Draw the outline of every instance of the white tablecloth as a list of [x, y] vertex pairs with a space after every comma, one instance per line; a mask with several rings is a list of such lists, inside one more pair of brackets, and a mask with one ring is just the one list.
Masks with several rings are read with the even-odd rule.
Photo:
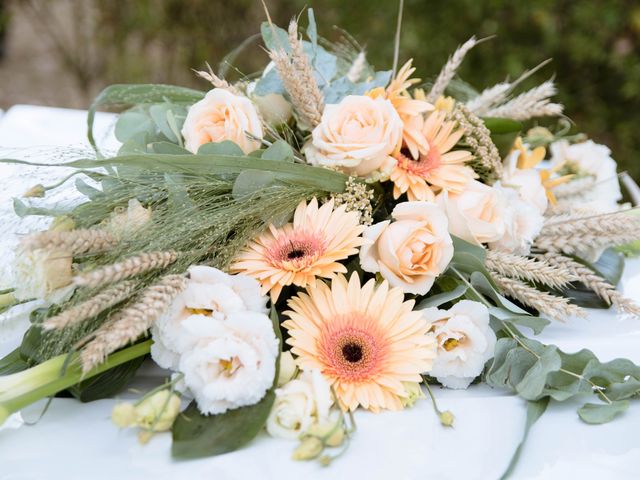
[[[516, 397], [479, 385], [465, 391], [435, 390], [441, 408], [453, 411], [456, 417], [455, 429], [444, 429], [439, 424], [428, 401], [419, 402], [415, 408], [398, 413], [371, 414], [359, 411], [355, 417], [359, 428], [347, 453], [327, 469], [313, 463], [292, 462], [289, 457], [296, 444], [262, 435], [241, 451], [207, 459], [177, 462], [170, 458], [170, 434], [157, 435], [147, 446], [138, 445], [134, 431], [120, 431], [111, 424], [109, 418], [114, 399], [85, 404], [67, 399], [55, 399], [44, 417], [34, 426], [22, 425], [15, 419], [0, 430], [0, 479], [155, 479], [272, 479], [360, 478], [369, 480], [440, 479], [496, 479], [505, 468], [522, 434], [525, 415], [525, 402]], [[548, 478], [615, 479], [640, 479], [640, 408], [635, 404], [614, 422], [599, 426], [588, 426], [580, 421], [575, 411], [579, 403], [553, 404], [533, 428], [514, 475], [518, 479]], [[62, 146], [85, 143], [86, 112], [30, 106], [15, 106], [0, 119], [0, 156], [48, 157], [45, 149], [33, 146]], [[591, 311], [588, 319], [575, 319], [564, 324], [554, 323], [539, 337], [542, 341], [556, 344], [568, 352], [589, 347], [604, 361], [623, 356], [640, 363], [640, 320], [618, 318], [612, 311]], [[53, 183], [63, 172], [24, 170], [0, 164], [0, 215], [7, 207], [8, 201], [36, 183]], [[0, 354], [16, 347], [26, 323], [5, 321], [0, 327]], [[629, 261], [622, 282], [622, 288], [629, 297], [640, 299], [640, 261]], [[114, 117], [104, 114], [97, 117], [98, 138], [112, 148], [115, 144], [109, 132]], [[14, 234], [23, 232], [14, 221], [3, 227], [0, 258], [7, 258]], [[136, 386], [152, 385], [156, 380], [158, 372], [146, 367], [137, 378]], [[26, 420], [38, 415], [41, 404], [24, 411]]]

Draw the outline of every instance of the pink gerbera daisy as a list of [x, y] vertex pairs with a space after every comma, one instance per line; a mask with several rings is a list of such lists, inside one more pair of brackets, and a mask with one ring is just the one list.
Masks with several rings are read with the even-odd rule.
[[405, 301], [401, 288], [390, 289], [386, 280], [377, 286], [374, 278], [361, 287], [358, 275], [354, 272], [349, 281], [342, 275], [336, 276], [329, 286], [321, 280], [287, 302], [291, 311], [284, 312], [290, 317], [283, 324], [291, 337], [287, 340], [303, 369], [319, 369], [332, 385], [339, 401], [344, 408], [355, 410], [359, 405], [374, 412], [384, 409], [398, 410], [403, 408], [402, 399], [408, 396], [404, 382], [421, 382], [421, 373], [429, 370], [436, 355], [436, 343], [434, 337], [428, 333], [429, 327], [419, 311], [412, 311], [414, 300]]
[[230, 271], [246, 274], [255, 278], [260, 282], [263, 294], [270, 293], [273, 301], [277, 300], [283, 287], [289, 285], [305, 287], [318, 277], [332, 278], [337, 272], [346, 273], [347, 269], [340, 261], [356, 253], [364, 241], [361, 236], [365, 227], [359, 224], [359, 213], [355, 211], [345, 212], [346, 206], [341, 206], [335, 209], [333, 199], [319, 208], [317, 200], [313, 198], [308, 205], [304, 201], [300, 203], [295, 212], [293, 222], [280, 228], [270, 225], [269, 229], [248, 245], [233, 262]]

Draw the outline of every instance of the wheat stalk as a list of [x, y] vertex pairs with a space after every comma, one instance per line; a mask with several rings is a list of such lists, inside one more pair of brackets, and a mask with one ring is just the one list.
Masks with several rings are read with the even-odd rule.
[[478, 42], [475, 37], [472, 37], [460, 46], [457, 49], [444, 66], [440, 72], [426, 98], [429, 103], [434, 103], [438, 98], [444, 94], [445, 90], [453, 78], [469, 50], [476, 46]]
[[616, 287], [584, 265], [570, 258], [560, 255], [552, 253], [548, 253], [538, 256], [553, 265], [567, 269], [582, 283], [610, 305], [614, 306], [618, 312], [629, 313], [640, 317], [640, 305], [622, 295], [616, 288]]
[[184, 290], [188, 278], [184, 275], [167, 275], [157, 283], [143, 290], [136, 301], [121, 310], [94, 332], [92, 340], [84, 346], [80, 353], [80, 358], [83, 372], [87, 372], [103, 362], [109, 354], [136, 340], [148, 330], [153, 324], [168, 308], [176, 296]]
[[120, 262], [110, 265], [105, 266], [89, 272], [83, 273], [74, 277], [73, 283], [78, 286], [94, 288], [105, 284], [117, 282], [149, 271], [166, 267], [176, 261], [178, 257], [178, 253], [172, 250], [168, 251], [146, 252], [126, 259]]
[[355, 83], [359, 81], [366, 67], [366, 55], [364, 51], [362, 51], [357, 54], [346, 75], [347, 79], [353, 83]]
[[137, 283], [132, 281], [126, 281], [117, 284], [97, 294], [93, 297], [83, 302], [68, 309], [61, 313], [46, 320], [43, 324], [43, 328], [47, 330], [58, 330], [78, 324], [97, 315], [107, 309], [115, 305], [128, 298], [135, 290]]
[[492, 276], [497, 285], [506, 295], [519, 301], [524, 304], [529, 306], [553, 319], [561, 321], [570, 316], [586, 317], [586, 313], [583, 309], [575, 305], [569, 303], [569, 299], [556, 296], [536, 289], [519, 280], [506, 277], [497, 274]]
[[67, 252], [72, 255], [78, 255], [88, 253], [94, 253], [104, 251], [116, 245], [119, 240], [111, 234], [105, 231], [98, 229], [78, 229], [69, 231], [46, 231], [31, 235], [23, 239], [21, 243], [21, 247], [29, 250], [42, 249], [62, 251]]
[[551, 102], [549, 98], [558, 93], [553, 81], [549, 80], [517, 96], [511, 100], [498, 107], [488, 110], [484, 116], [491, 117], [510, 118], [516, 120], [526, 120], [537, 117], [550, 116], [557, 116], [561, 114], [563, 110], [563, 105]]
[[452, 114], [453, 118], [465, 132], [464, 139], [474, 155], [475, 159], [473, 163], [474, 171], [475, 169], [486, 182], [492, 183], [503, 176], [503, 166], [501, 158], [497, 148], [491, 139], [490, 133], [482, 120], [474, 114], [464, 105], [458, 103]]
[[240, 90], [235, 87], [225, 80], [217, 76], [213, 71], [211, 67], [207, 61], [206, 64], [208, 71], [200, 71], [194, 70], [196, 75], [208, 81], [216, 88], [225, 89], [232, 93], [236, 95], [242, 96], [243, 94]]
[[538, 260], [521, 256], [488, 250], [486, 257], [486, 265], [489, 270], [502, 276], [517, 279], [538, 283], [555, 288], [563, 288], [577, 278], [567, 269], [549, 264], [543, 260]]
[[622, 245], [640, 239], [640, 217], [631, 216], [623, 211], [610, 213], [585, 216], [581, 215], [576, 216], [571, 214], [552, 216], [546, 222], [541, 232], [535, 241], [535, 246], [543, 250], [573, 254], [591, 248], [597, 249], [608, 246]]

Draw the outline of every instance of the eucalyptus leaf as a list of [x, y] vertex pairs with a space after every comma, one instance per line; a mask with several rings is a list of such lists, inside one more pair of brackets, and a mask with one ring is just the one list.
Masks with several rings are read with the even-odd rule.
[[34, 215], [41, 216], [49, 216], [53, 217], [63, 215], [69, 213], [69, 209], [65, 208], [51, 208], [41, 207], [33, 205], [29, 205], [18, 198], [13, 198], [13, 206], [14, 212], [18, 217], [22, 218], [28, 216]]
[[78, 191], [90, 199], [93, 200], [104, 196], [104, 193], [100, 190], [88, 184], [81, 178], [76, 178], [75, 182], [75, 186]]
[[163, 154], [189, 155], [191, 155], [191, 152], [180, 146], [170, 142], [154, 142], [149, 145], [149, 147], [154, 153]]
[[291, 52], [291, 46], [289, 42], [287, 31], [269, 22], [262, 22], [260, 29], [265, 46], [270, 50], [278, 50], [283, 49], [287, 52]]
[[141, 133], [153, 134], [155, 130], [155, 126], [151, 118], [144, 112], [130, 110], [119, 115], [114, 128], [114, 133], [117, 140], [123, 143], [127, 142]]
[[308, 26], [306, 31], [309, 38], [315, 50], [318, 45], [318, 41], [317, 24], [316, 24], [314, 12], [312, 8], [308, 8], [307, 12], [308, 20]]
[[294, 162], [294, 154], [293, 150], [290, 145], [286, 142], [279, 139], [262, 152], [261, 157], [262, 159], [267, 160]]
[[462, 284], [454, 288], [453, 290], [430, 296], [419, 302], [415, 308], [417, 310], [421, 310], [426, 308], [437, 307], [443, 304], [459, 298], [465, 294], [468, 288], [466, 285]]
[[240, 199], [246, 196], [254, 194], [274, 184], [276, 178], [273, 172], [253, 170], [243, 170], [237, 177], [234, 183], [232, 192], [233, 198]]
[[90, 144], [97, 150], [96, 144], [93, 133], [93, 127], [96, 110], [101, 107], [126, 107], [137, 105], [160, 103], [167, 101], [178, 104], [189, 105], [201, 100], [206, 93], [183, 87], [159, 84], [115, 84], [104, 89], [95, 99], [89, 109], [87, 119], [88, 133], [87, 133]]
[[200, 146], [198, 150], [198, 155], [215, 155], [238, 156], [244, 156], [242, 149], [235, 143], [229, 140], [227, 140], [220, 142], [214, 142], [206, 143]]
[[167, 117], [167, 114], [172, 110], [173, 106], [167, 103], [163, 103], [149, 106], [149, 113], [156, 127], [170, 142], [177, 143], [179, 142], [180, 137], [176, 135], [174, 129], [170, 127]]
[[345, 97], [349, 95], [363, 95], [368, 91], [378, 87], [385, 87], [389, 82], [392, 75], [392, 71], [384, 71], [376, 72], [372, 79], [362, 82], [354, 83], [345, 76], [337, 79], [333, 81], [323, 89], [323, 93], [326, 103], [338, 103]]
[[623, 400], [621, 401], [615, 401], [609, 404], [599, 404], [587, 403], [578, 410], [578, 414], [581, 420], [589, 424], [601, 424], [606, 423], [614, 419], [618, 415], [626, 411], [629, 406], [629, 400]]

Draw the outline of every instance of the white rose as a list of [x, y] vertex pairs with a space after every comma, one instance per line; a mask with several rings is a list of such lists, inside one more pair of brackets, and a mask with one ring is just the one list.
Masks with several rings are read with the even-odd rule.
[[502, 182], [503, 185], [515, 189], [523, 200], [536, 208], [540, 214], [544, 214], [548, 206], [548, 198], [539, 173], [537, 169], [521, 169], [517, 168], [517, 162], [520, 152], [516, 151], [507, 157]]
[[182, 326], [194, 340], [191, 347], [181, 355], [178, 370], [184, 374], [184, 383], [196, 400], [199, 410], [205, 415], [223, 413], [228, 410], [254, 404], [260, 401], [273, 383], [275, 374], [275, 363], [279, 347], [279, 343], [273, 331], [272, 322], [266, 314], [253, 312], [232, 313], [226, 320], [222, 320], [201, 315], [194, 315], [184, 321]]
[[13, 276], [15, 287], [14, 295], [17, 300], [39, 299], [54, 303], [58, 303], [65, 299], [73, 290], [71, 284], [73, 276], [72, 269], [72, 254], [59, 250], [21, 248], [20, 246], [16, 252], [13, 268]]
[[446, 387], [457, 389], [465, 389], [482, 371], [486, 362], [493, 356], [496, 342], [496, 336], [489, 324], [489, 314], [487, 308], [479, 302], [462, 300], [446, 311], [435, 308], [429, 308], [422, 310], [423, 317], [431, 324], [438, 343], [437, 357], [429, 374], [433, 376]]
[[267, 431], [271, 436], [292, 439], [298, 438], [303, 434], [313, 425], [326, 424], [330, 419], [330, 410], [332, 403], [330, 386], [318, 370], [304, 371], [300, 378], [292, 380], [281, 388], [276, 389], [276, 399], [266, 424]]
[[565, 139], [552, 143], [550, 147], [552, 154], [551, 162], [552, 166], [558, 166], [563, 164], [578, 175], [587, 175], [593, 177], [595, 181], [595, 185], [585, 190], [580, 203], [580, 208], [593, 209], [602, 213], [617, 211], [619, 208], [618, 203], [622, 197], [617, 175], [617, 164], [611, 156], [611, 152], [608, 147], [595, 143], [591, 140], [571, 145]]
[[186, 334], [182, 326], [183, 322], [192, 316], [197, 315], [209, 317], [220, 320], [224, 320], [230, 315], [237, 312], [250, 311], [261, 313], [267, 313], [266, 304], [267, 298], [260, 294], [260, 287], [258, 282], [254, 279], [245, 275], [230, 275], [212, 267], [204, 266], [193, 266], [189, 268], [189, 280], [185, 289], [172, 303], [167, 312], [158, 319], [152, 328], [152, 335], [154, 342], [151, 348], [152, 357], [162, 368], [176, 369], [180, 354], [189, 348], [192, 337]]
[[522, 199], [514, 189], [502, 187], [497, 183], [493, 188], [498, 190], [504, 197], [505, 210], [504, 217], [505, 228], [503, 236], [499, 240], [489, 243], [490, 248], [498, 251], [520, 255], [528, 255], [534, 240], [540, 232], [544, 223], [544, 218], [541, 212], [534, 206]]
[[382, 98], [373, 99], [367, 96], [349, 95], [336, 104], [326, 105], [319, 125], [313, 130], [311, 142], [306, 145], [303, 150], [310, 164], [341, 168], [349, 173], [363, 177], [368, 176], [379, 170], [390, 169], [394, 163], [390, 156], [400, 144], [403, 130], [403, 123], [390, 101]]
[[214, 88], [206, 94], [205, 98], [192, 105], [189, 109], [181, 132], [185, 140], [185, 147], [191, 152], [196, 153], [201, 145], [212, 142], [221, 142], [227, 140], [234, 142], [247, 154], [259, 148], [261, 142], [252, 138], [246, 134], [259, 139], [263, 136], [262, 126], [256, 108], [248, 98], [236, 95], [224, 89]]
[[479, 245], [485, 243], [498, 241], [504, 235], [504, 214], [505, 207], [503, 198], [498, 191], [476, 180], [470, 180], [462, 193], [457, 194], [452, 192], [443, 191], [436, 198], [437, 203], [443, 208], [448, 218], [450, 233], [470, 243]]
[[429, 291], [435, 280], [447, 267], [453, 255], [453, 246], [451, 237], [448, 232], [447, 218], [438, 206], [429, 202], [404, 202], [396, 205], [392, 213], [393, 221], [384, 221], [368, 227], [362, 235], [368, 241], [360, 249], [360, 262], [362, 269], [368, 272], [380, 272], [383, 278], [389, 282], [392, 287], [401, 287], [405, 293], [424, 295]]

